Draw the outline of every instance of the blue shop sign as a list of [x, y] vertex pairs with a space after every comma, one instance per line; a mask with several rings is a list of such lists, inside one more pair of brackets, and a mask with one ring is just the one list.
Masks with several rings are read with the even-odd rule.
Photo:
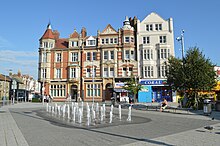
[[167, 84], [167, 81], [165, 80], [141, 80], [140, 83], [142, 85], [163, 85]]

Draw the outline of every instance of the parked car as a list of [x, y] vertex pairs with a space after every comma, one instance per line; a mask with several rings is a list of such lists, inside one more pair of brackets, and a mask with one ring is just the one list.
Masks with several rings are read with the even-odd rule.
[[42, 95], [37, 93], [35, 93], [32, 98], [32, 102], [41, 102], [42, 100]]

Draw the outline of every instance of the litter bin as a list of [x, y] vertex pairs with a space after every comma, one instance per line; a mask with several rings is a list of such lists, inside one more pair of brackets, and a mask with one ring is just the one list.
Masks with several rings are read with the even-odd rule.
[[212, 111], [211, 106], [211, 100], [207, 99], [204, 100], [203, 111], [205, 115], [210, 115]]

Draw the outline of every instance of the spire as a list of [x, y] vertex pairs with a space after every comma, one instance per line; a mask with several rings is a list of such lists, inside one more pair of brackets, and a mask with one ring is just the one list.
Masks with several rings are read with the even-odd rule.
[[47, 26], [47, 29], [52, 29], [51, 26], [50, 21]]

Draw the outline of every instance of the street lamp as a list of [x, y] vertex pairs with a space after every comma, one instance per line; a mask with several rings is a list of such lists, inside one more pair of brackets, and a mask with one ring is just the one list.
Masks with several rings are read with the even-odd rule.
[[[93, 90], [93, 92], [92, 92], [93, 105], [94, 105], [94, 91], [96, 90], [94, 89], [94, 75], [95, 75], [95, 71], [94, 71], [94, 64], [93, 64], [93, 60], [92, 60], [92, 85], [93, 85], [92, 87], [93, 87], [92, 91]], [[93, 58], [92, 58], [93, 59]]]
[[176, 38], [177, 41], [180, 42], [181, 42], [181, 47], [182, 55], [182, 59], [184, 62], [184, 30], [181, 31], [181, 36]]
[[[177, 41], [180, 42], [181, 42], [181, 46], [182, 56], [182, 63], [183, 69], [183, 73], [185, 73], [184, 66], [184, 61], [185, 63], [184, 58], [184, 31], [182, 28], [181, 35], [181, 36], [176, 38]], [[183, 85], [183, 89], [184, 99], [185, 97], [185, 86], [184, 88], [185, 84], [184, 86], [185, 82]]]
[[[6, 73], [5, 75], [4, 88], [4, 94], [3, 101], [3, 105], [4, 105], [6, 98]], [[11, 72], [12, 70], [10, 68], [9, 70], [5, 70]]]
[[44, 99], [45, 85], [45, 81], [46, 69], [45, 71], [46, 65], [46, 49], [44, 46], [43, 55], [43, 73], [42, 71], [43, 75], [42, 73], [43, 77], [42, 92], [42, 104], [44, 104]]

